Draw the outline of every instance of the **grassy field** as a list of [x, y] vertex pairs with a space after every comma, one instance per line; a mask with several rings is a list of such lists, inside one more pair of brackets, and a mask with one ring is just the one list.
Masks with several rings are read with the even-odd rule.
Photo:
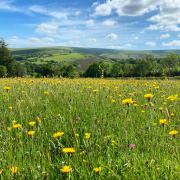
[[180, 137], [178, 133], [180, 130], [180, 81], [176, 80], [158, 80], [154, 81], [138, 80], [115, 80], [93, 79], [1, 79], [0, 84], [0, 179], [7, 180], [12, 178], [17, 179], [107, 179], [160, 179], [175, 180], [180, 179]]

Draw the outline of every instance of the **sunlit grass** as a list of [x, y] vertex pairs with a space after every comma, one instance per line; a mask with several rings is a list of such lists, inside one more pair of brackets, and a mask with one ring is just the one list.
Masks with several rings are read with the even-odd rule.
[[139, 80], [114, 80], [92, 79], [2, 79], [0, 81], [0, 147], [0, 179], [9, 179], [13, 178], [22, 179], [65, 179], [66, 177], [70, 179], [174, 179], [178, 179], [180, 175], [180, 143], [179, 139], [180, 121], [180, 82], [173, 80], [153, 81]]

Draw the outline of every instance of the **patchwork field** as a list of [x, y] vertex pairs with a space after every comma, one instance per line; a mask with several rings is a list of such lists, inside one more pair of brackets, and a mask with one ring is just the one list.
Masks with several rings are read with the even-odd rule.
[[26, 79], [17, 78], [15, 79], [0, 79], [0, 175], [0, 179], [6, 180], [11, 178], [18, 179], [129, 179], [166, 179], [171, 180], [179, 179], [180, 175], [180, 137], [178, 133], [180, 129], [180, 81], [176, 80], [133, 80], [75, 79]]

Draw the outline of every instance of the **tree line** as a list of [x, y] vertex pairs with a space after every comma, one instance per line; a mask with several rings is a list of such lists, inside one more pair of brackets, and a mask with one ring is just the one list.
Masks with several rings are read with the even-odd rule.
[[153, 56], [149, 55], [143, 58], [137, 59], [132, 59], [132, 58], [124, 60], [108, 59], [96, 62], [92, 64], [85, 70], [83, 72], [78, 70], [77, 64], [73, 63], [68, 64], [55, 62], [49, 62], [41, 64], [37, 64], [28, 62], [23, 63], [23, 64], [17, 61], [12, 57], [11, 53], [6, 44], [4, 40], [0, 40], [0, 77], [22, 77], [26, 76], [39, 77], [68, 77], [72, 78], [77, 77], [132, 77], [147, 77], [180, 76], [180, 56], [175, 54], [170, 54], [163, 58], [154, 58]]

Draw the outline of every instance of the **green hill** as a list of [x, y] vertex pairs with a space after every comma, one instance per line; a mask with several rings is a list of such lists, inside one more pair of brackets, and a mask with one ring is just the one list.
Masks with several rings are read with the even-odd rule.
[[135, 59], [140, 58], [142, 58], [148, 55], [151, 55], [157, 58], [161, 58], [167, 55], [168, 54], [173, 53], [180, 54], [180, 50], [162, 50], [140, 51], [133, 51], [119, 50], [107, 49], [89, 48], [67, 47], [45, 47], [44, 48], [40, 48], [18, 49], [11, 49], [12, 53], [12, 54], [16, 59], [16, 60], [22, 62], [20, 63], [24, 63], [27, 62], [40, 64], [41, 63], [54, 62], [73, 63], [77, 64], [80, 70], [81, 69], [86, 69], [91, 63], [102, 60], [103, 59], [114, 59], [119, 60], [131, 58]]

